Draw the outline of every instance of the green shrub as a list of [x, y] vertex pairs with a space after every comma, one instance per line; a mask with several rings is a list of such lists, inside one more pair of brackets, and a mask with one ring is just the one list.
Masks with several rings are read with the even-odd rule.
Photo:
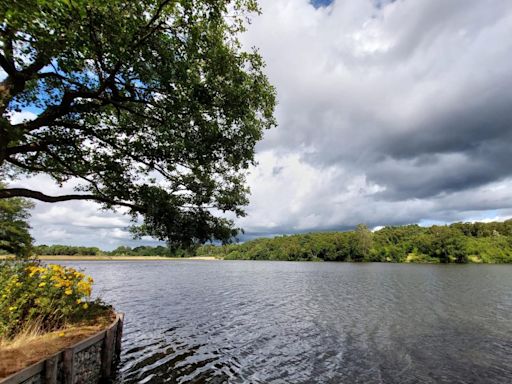
[[36, 324], [44, 331], [49, 331], [57, 329], [67, 323], [78, 321], [87, 317], [91, 305], [90, 301], [93, 279], [72, 268], [68, 268], [57, 265], [50, 265], [44, 266], [36, 262], [6, 261], [0, 263], [0, 290], [1, 294], [0, 307], [0, 337], [10, 337], [23, 330], [26, 326]]

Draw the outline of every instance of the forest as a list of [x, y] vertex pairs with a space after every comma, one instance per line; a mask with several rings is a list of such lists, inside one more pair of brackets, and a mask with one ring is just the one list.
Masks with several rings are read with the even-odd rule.
[[196, 250], [197, 254], [219, 254], [226, 259], [270, 260], [338, 261], [367, 262], [398, 262], [459, 263], [505, 263], [512, 262], [512, 219], [504, 222], [480, 223], [457, 223], [446, 226], [422, 227], [418, 225], [389, 226], [373, 232], [364, 225], [358, 225], [354, 231], [301, 234], [271, 238], [262, 238], [235, 245], [228, 245], [220, 247], [204, 246]]
[[366, 262], [379, 262], [460, 263], [512, 263], [512, 219], [504, 222], [476, 223], [456, 223], [446, 226], [423, 227], [418, 225], [388, 226], [372, 232], [366, 225], [360, 224], [353, 231], [341, 232], [325, 232], [280, 236], [272, 238], [260, 238], [241, 243], [222, 245], [206, 244], [190, 249], [172, 249], [162, 246], [140, 246], [133, 248], [121, 246], [110, 252], [103, 251], [95, 247], [81, 247], [58, 245], [48, 246], [44, 245], [34, 246], [34, 253], [40, 255], [87, 255], [160, 256], [173, 257], [196, 256], [214, 256], [229, 260], [329, 261]]
[[33, 247], [33, 254], [37, 255], [46, 256], [62, 255], [71, 256], [148, 256], [179, 257], [184, 256], [185, 252], [180, 249], [179, 252], [173, 251], [169, 248], [165, 246], [139, 246], [132, 248], [128, 246], [120, 246], [112, 251], [104, 251], [97, 247], [69, 246], [71, 245], [38, 245]]

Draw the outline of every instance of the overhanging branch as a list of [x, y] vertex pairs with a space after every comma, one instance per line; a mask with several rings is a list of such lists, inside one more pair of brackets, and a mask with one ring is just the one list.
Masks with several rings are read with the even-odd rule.
[[116, 200], [96, 195], [74, 194], [55, 196], [50, 196], [37, 191], [21, 188], [10, 188], [6, 189], [0, 189], [0, 199], [3, 199], [17, 197], [21, 197], [30, 198], [45, 202], [51, 203], [78, 200], [85, 200], [94, 201], [111, 205], [124, 206], [138, 212], [143, 212], [144, 209], [140, 206], [126, 202]]

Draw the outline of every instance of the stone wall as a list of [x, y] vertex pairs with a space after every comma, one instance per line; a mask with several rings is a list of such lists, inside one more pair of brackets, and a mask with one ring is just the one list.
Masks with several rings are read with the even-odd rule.
[[0, 380], [0, 384], [95, 384], [107, 381], [113, 378], [115, 371], [115, 364], [119, 357], [120, 353], [122, 331], [124, 314], [116, 314], [116, 320], [107, 329], [82, 341], [75, 345], [30, 366], [6, 378]]
[[98, 383], [101, 378], [101, 353], [103, 340], [95, 344], [74, 355], [75, 378], [74, 383]]

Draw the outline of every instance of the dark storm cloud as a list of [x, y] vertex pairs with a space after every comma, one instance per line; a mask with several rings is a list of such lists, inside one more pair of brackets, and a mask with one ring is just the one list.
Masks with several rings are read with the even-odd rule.
[[[307, 8], [291, 1], [273, 2], [263, 1], [264, 16], [256, 24], [252, 36], [267, 60], [270, 76], [277, 87], [279, 102], [278, 113], [279, 127], [269, 133], [259, 147], [260, 153], [274, 153], [274, 157], [266, 167], [280, 167], [279, 175], [268, 172], [257, 179], [267, 182], [266, 188], [259, 187], [253, 195], [250, 219], [264, 208], [265, 191], [275, 191], [272, 195], [283, 207], [273, 206], [277, 214], [243, 222], [259, 233], [293, 233], [298, 231], [349, 227], [363, 221], [371, 225], [396, 224], [439, 220], [443, 221], [462, 220], [497, 211], [507, 211], [512, 205], [512, 159], [510, 147], [512, 140], [512, 68], [512, 4], [507, 0], [429, 0], [385, 2], [350, 0], [334, 2], [328, 10]], [[290, 187], [295, 176], [303, 179], [295, 188]], [[273, 25], [271, 36], [262, 33]], [[278, 192], [289, 198], [276, 199]]]
[[[351, 50], [344, 44], [326, 44], [321, 48], [324, 55], [311, 52], [318, 60], [299, 64], [293, 89], [289, 78], [294, 71], [276, 74], [279, 92], [280, 80], [286, 89], [281, 94], [280, 131], [269, 139], [267, 148], [280, 148], [296, 151], [303, 147], [302, 158], [319, 168], [334, 166], [350, 169], [354, 173], [364, 173], [372, 181], [386, 188], [386, 192], [378, 194], [379, 199], [427, 198], [441, 193], [461, 191], [504, 179], [512, 174], [510, 151], [504, 143], [512, 143], [512, 40], [506, 37], [512, 35], [512, 5], [507, 1], [404, 1], [384, 6], [379, 19], [369, 21], [358, 15], [363, 20], [348, 26], [341, 24], [342, 12], [354, 9], [346, 3], [335, 3], [333, 12], [325, 17], [324, 24], [315, 25], [317, 34], [337, 32], [349, 41], [351, 35], [358, 38], [356, 47]], [[338, 61], [330, 71], [325, 69], [325, 61]], [[336, 17], [341, 18], [337, 28], [328, 24]]]

